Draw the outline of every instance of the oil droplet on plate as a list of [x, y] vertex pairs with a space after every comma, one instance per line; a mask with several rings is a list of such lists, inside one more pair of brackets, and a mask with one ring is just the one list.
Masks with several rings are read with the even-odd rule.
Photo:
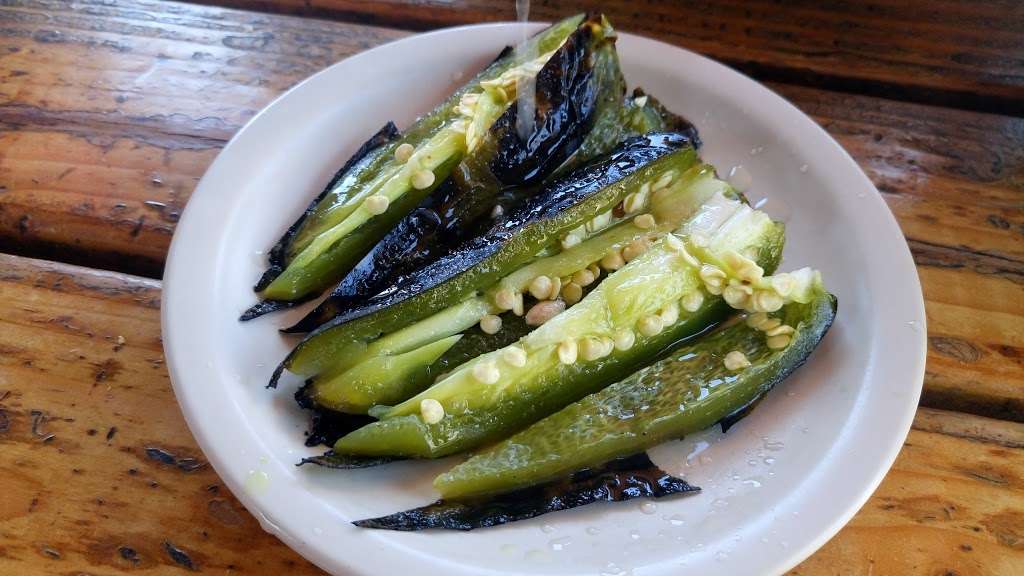
[[571, 544], [571, 537], [566, 536], [564, 537], [558, 538], [550, 540], [548, 543], [549, 548], [554, 551], [562, 551]]
[[657, 510], [657, 506], [654, 502], [646, 501], [641, 503], [639, 507], [641, 512], [644, 514], [650, 515], [654, 514]]
[[712, 501], [712, 507], [719, 509], [723, 509], [729, 506], [728, 501], [721, 498], [718, 498]]
[[675, 514], [669, 518], [669, 522], [674, 526], [681, 526], [685, 524], [685, 520], [683, 516], [678, 514]]
[[600, 533], [600, 529], [598, 527], [590, 526], [585, 529], [586, 533], [590, 535], [596, 535]]
[[921, 327], [919, 323], [916, 321], [912, 320], [906, 322], [906, 325], [910, 328], [915, 332], [919, 332], [921, 331]]
[[629, 535], [632, 540], [638, 540], [642, 537], [641, 536], [639, 531], [634, 529], [629, 532]]
[[803, 174], [807, 173], [809, 168], [810, 167], [806, 164], [802, 164], [799, 168], [799, 172]]
[[770, 465], [774, 464], [775, 460], [775, 458], [771, 457], [766, 457], [762, 460], [766, 465]]
[[745, 192], [750, 188], [753, 182], [751, 173], [742, 165], [735, 165], [730, 171], [727, 180], [730, 185], [739, 192]]
[[246, 490], [256, 495], [261, 495], [265, 493], [269, 487], [270, 480], [269, 476], [266, 472], [259, 470], [250, 470], [245, 481], [245, 486]]
[[543, 533], [549, 534], [557, 530], [555, 527], [549, 524], [543, 524], [540, 528]]
[[773, 451], [781, 451], [784, 447], [784, 443], [780, 441], [766, 441], [763, 445], [766, 450]]
[[602, 576], [631, 576], [633, 571], [619, 566], [613, 562], [609, 562], [599, 574]]
[[725, 561], [728, 557], [727, 553], [723, 551], [717, 551], [714, 556], [716, 560], [716, 561], [721, 562]]

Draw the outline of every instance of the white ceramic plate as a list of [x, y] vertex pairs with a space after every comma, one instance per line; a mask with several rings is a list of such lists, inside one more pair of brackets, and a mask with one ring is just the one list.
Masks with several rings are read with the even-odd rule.
[[275, 332], [297, 315], [277, 315], [242, 325], [235, 318], [254, 301], [251, 287], [263, 269], [266, 250], [348, 155], [388, 119], [406, 126], [523, 33], [518, 25], [501, 24], [451, 29], [415, 36], [357, 55], [318, 73], [278, 99], [241, 130], [215, 161], [195, 191], [175, 234], [165, 274], [162, 334], [174, 388], [190, 427], [215, 470], [266, 529], [325, 570], [341, 574], [575, 574], [679, 574], [681, 565], [696, 574], [776, 574], [790, 568], [828, 540], [866, 500], [894, 460], [911, 423], [920, 392], [925, 360], [925, 318], [920, 286], [905, 240], [884, 202], [854, 161], [814, 122], [767, 88], [711, 60], [666, 44], [622, 33], [618, 45], [626, 77], [696, 123], [705, 143], [701, 154], [724, 175], [740, 164], [754, 177], [749, 194], [789, 227], [784, 268], [818, 267], [840, 303], [837, 322], [811, 360], [725, 437], [715, 430], [652, 450], [656, 462], [704, 489], [700, 495], [659, 500], [653, 509], [638, 501], [593, 505], [506, 526], [467, 533], [440, 532], [402, 533], [356, 529], [349, 522], [431, 502], [430, 480], [452, 462], [400, 463], [376, 469], [343, 472], [294, 467], [298, 458], [316, 452], [303, 446], [306, 421], [291, 399], [296, 383], [288, 380], [276, 392], [263, 389], [269, 375], [294, 342]]

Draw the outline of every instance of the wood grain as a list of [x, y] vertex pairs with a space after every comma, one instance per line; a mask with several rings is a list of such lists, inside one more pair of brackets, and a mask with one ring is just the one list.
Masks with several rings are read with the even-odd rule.
[[176, 405], [163, 362], [159, 325], [160, 286], [157, 281], [0, 255], [0, 427], [0, 466], [4, 471], [0, 504], [0, 574], [174, 574], [190, 567], [203, 573], [230, 574], [282, 573], [309, 574], [320, 573], [264, 531], [224, 487], [195, 444]]
[[[0, 35], [6, 46], [0, 55], [0, 250], [157, 276], [177, 220], [198, 179], [225, 141], [263, 104], [295, 82], [347, 54], [406, 34], [395, 30], [144, 0], [107, 4], [15, 0], [0, 8]], [[781, 84], [770, 85], [816, 119], [852, 154], [881, 190], [907, 236], [923, 281], [928, 311], [930, 344], [925, 404], [1024, 421], [1024, 307], [1019, 296], [1024, 285], [1024, 119], [928, 106]]]
[[[603, 11], [618, 29], [656, 38], [717, 58], [757, 78], [948, 106], [1016, 114], [1024, 111], [1024, 4], [1010, 0], [975, 2], [964, 0], [919, 1], [877, 0], [870, 2], [812, 2], [808, 0], [781, 3], [770, 0], [712, 0], [681, 3], [674, 0], [533, 0], [529, 18], [548, 22], [586, 9]], [[402, 28], [425, 29], [462, 24], [516, 19], [513, 2], [494, 0], [199, 0], [207, 3], [278, 12], [319, 16]]]
[[[221, 484], [189, 434], [169, 385], [159, 337], [159, 283], [153, 280], [4, 255], [0, 257], [0, 466], [4, 471], [0, 504], [0, 574], [64, 575], [179, 574], [190, 568], [205, 574], [317, 574], [321, 573], [264, 531]], [[792, 572], [799, 575], [872, 574], [985, 576], [1018, 574], [1024, 566], [1024, 425], [923, 408], [895, 466], [867, 505], [829, 544]]]
[[263, 106], [293, 84], [324, 67], [351, 54], [405, 34], [384, 29], [303, 20], [181, 4], [145, 1], [116, 3], [15, 0], [0, 7], [0, 250], [126, 271], [158, 277], [174, 226], [197, 181], [229, 138]]
[[1024, 572], [1024, 451], [1019, 446], [1024, 437], [1024, 424], [999, 422], [951, 412], [921, 409], [898, 459], [878, 489], [851, 522], [825, 546], [791, 572], [791, 576], [848, 575], [1007, 576]]

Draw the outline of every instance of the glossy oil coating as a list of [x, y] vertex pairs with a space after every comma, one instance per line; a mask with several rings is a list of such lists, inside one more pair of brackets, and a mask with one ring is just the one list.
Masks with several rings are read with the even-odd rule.
[[382, 517], [353, 522], [360, 527], [406, 531], [434, 528], [458, 530], [468, 530], [499, 525], [602, 501], [622, 501], [644, 497], [659, 498], [673, 494], [692, 493], [701, 490], [679, 478], [672, 476], [654, 465], [646, 454], [641, 453], [629, 457], [617, 459], [595, 468], [578, 471], [565, 479], [527, 488], [492, 498], [456, 502], [440, 500], [430, 505]]

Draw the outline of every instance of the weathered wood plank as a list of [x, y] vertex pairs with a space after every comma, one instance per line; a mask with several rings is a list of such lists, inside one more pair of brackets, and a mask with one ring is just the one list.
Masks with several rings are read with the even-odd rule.
[[1024, 453], [1019, 444], [1024, 435], [1024, 425], [997, 421], [950, 412], [922, 409], [897, 461], [873, 496], [855, 517], [837, 536], [792, 572], [791, 576], [854, 574], [976, 576], [1020, 574], [1024, 569]]
[[290, 86], [319, 69], [356, 52], [405, 34], [385, 29], [279, 17], [173, 3], [70, 3], [46, 0], [14, 0], [0, 9], [0, 250], [159, 276], [174, 224], [197, 181], [225, 142], [262, 107]]
[[[42, 0], [15, 0], [0, 9], [0, 33], [7, 49], [0, 54], [0, 250], [158, 276], [175, 223], [196, 182], [226, 140], [267, 101], [293, 83], [351, 52], [406, 34], [395, 30], [144, 0], [114, 4], [70, 4]], [[770, 85], [814, 117], [855, 157], [882, 191], [909, 239], [925, 286], [932, 334], [925, 404], [1024, 420], [1024, 375], [1019, 335], [1024, 314], [1018, 294], [1024, 282], [1024, 119], [933, 107], [780, 84]]]
[[69, 574], [176, 573], [190, 564], [205, 573], [321, 573], [264, 531], [224, 487], [195, 444], [177, 408], [163, 362], [159, 323], [160, 287], [156, 281], [0, 255], [0, 465], [4, 469], [3, 496], [0, 500], [0, 574]]
[[[608, 0], [567, 1], [546, 0], [532, 2], [530, 19], [550, 21], [586, 9], [603, 11], [619, 29], [656, 38], [717, 58], [758, 78], [941, 105], [1017, 114], [1024, 113], [1024, 4], [1012, 1], [971, 2], [963, 0], [917, 2], [878, 0], [871, 2], [777, 2], [769, 0], [698, 1], [681, 4], [672, 0]], [[296, 14], [311, 15], [403, 28], [426, 29], [462, 24], [516, 19], [513, 2], [494, 0], [198, 0], [205, 3]]]
[[[274, 574], [320, 574], [317, 570], [266, 533], [223, 487], [189, 434], [169, 385], [159, 338], [159, 285], [158, 281], [10, 256], [0, 256], [0, 464], [5, 472], [0, 507], [0, 574], [174, 574], [191, 564], [203, 573]], [[894, 468], [864, 509], [821, 551], [798, 568], [794, 574], [870, 573], [932, 576], [950, 570], [961, 576], [1017, 573], [1024, 564], [1024, 426], [1020, 424], [922, 408], [905, 447]]]
[[[111, 267], [123, 260], [127, 270], [157, 275], [175, 221], [195, 182], [225, 140], [260, 107], [292, 83], [350, 52], [402, 35], [396, 31], [174, 4], [88, 5], [80, 10], [63, 3], [23, 0], [1, 10], [10, 52], [0, 59], [0, 94], [6, 98], [0, 106], [0, 203], [0, 248]], [[888, 197], [909, 236], [945, 246], [963, 246], [1019, 261], [1024, 253], [1024, 219], [1024, 120], [967, 113], [782, 85], [772, 86], [817, 118], [853, 153]]]

